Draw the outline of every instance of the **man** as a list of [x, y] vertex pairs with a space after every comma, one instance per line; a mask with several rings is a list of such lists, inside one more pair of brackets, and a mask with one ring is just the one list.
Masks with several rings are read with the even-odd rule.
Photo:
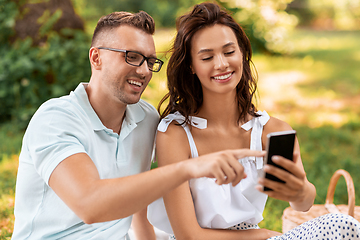
[[[151, 105], [140, 99], [142, 93], [152, 77], [152, 73], [160, 70], [163, 62], [156, 58], [155, 47], [152, 35], [154, 31], [154, 21], [146, 12], [133, 13], [117, 12], [101, 18], [95, 29], [89, 54], [92, 73], [89, 83], [81, 83], [70, 95], [48, 101], [42, 105], [34, 115], [24, 136], [20, 157], [16, 190], [14, 239], [126, 239], [133, 214], [138, 212], [137, 222], [146, 222], [146, 206], [150, 203], [191, 178], [206, 177], [215, 177], [219, 184], [231, 183], [236, 184], [244, 177], [243, 168], [236, 160], [247, 155], [262, 156], [262, 153], [245, 150], [235, 150], [216, 153], [149, 171], [154, 139], [159, 116]], [[141, 239], [154, 239], [153, 233], [144, 235]]]

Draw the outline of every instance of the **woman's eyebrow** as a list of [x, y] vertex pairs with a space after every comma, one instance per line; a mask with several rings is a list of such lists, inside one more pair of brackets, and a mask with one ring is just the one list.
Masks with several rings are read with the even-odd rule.
[[[199, 50], [197, 54], [206, 53], [207, 52], [211, 52], [214, 50], [212, 49], [203, 49]], [[226, 44], [222, 47], [223, 49], [233, 45], [236, 44], [234, 42], [230, 42]]]
[[230, 42], [226, 44], [222, 47], [225, 48], [231, 46], [235, 44], [234, 42]]
[[201, 49], [197, 54], [205, 53], [207, 52], [211, 52], [214, 50], [212, 49]]

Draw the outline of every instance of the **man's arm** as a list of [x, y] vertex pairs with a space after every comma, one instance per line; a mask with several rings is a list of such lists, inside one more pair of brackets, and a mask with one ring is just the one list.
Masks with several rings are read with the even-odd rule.
[[132, 228], [134, 232], [136, 239], [141, 240], [156, 240], [156, 237], [155, 232], [153, 227], [150, 223], [147, 218], [147, 208], [144, 209], [138, 212], [133, 215], [132, 224]]
[[207, 177], [216, 178], [218, 184], [223, 184], [232, 183], [235, 185], [242, 179], [243, 175], [242, 166], [237, 160], [246, 156], [264, 156], [263, 152], [244, 149], [239, 150], [229, 150], [201, 156], [201, 157], [184, 161], [158, 168], [142, 173], [126, 177], [109, 179], [100, 179], [97, 169], [95, 165], [87, 154], [83, 153], [74, 154], [61, 162], [55, 169], [51, 175], [49, 181], [49, 185], [55, 192], [84, 222], [89, 224], [93, 223], [113, 220], [129, 216], [143, 209], [149, 204], [184, 182], [192, 178]]

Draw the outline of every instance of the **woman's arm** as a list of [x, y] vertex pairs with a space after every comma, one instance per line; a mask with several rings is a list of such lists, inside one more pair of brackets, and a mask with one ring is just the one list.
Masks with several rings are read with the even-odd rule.
[[[216, 240], [220, 239], [224, 240], [237, 239], [266, 239], [273, 236], [279, 235], [279, 233], [264, 229], [256, 229], [236, 231], [234, 230], [226, 230], [204, 229], [200, 227], [197, 221], [193, 202], [188, 182], [187, 181], [164, 196], [164, 200], [169, 219], [177, 240], [190, 240], [195, 239], [199, 240], [203, 239], [210, 240]], [[190, 158], [190, 149], [186, 134], [182, 127], [174, 124], [171, 124], [165, 133], [159, 132], [157, 136], [156, 150], [158, 161], [160, 167], [173, 163], [179, 162]]]
[[[274, 157], [272, 161], [288, 170], [289, 172], [280, 169], [269, 165], [265, 166], [264, 171], [273, 175], [286, 182], [285, 184], [271, 181], [264, 178], [260, 179], [259, 184], [272, 188], [275, 191], [266, 191], [265, 193], [271, 197], [289, 202], [292, 208], [299, 211], [307, 211], [313, 204], [316, 194], [316, 190], [313, 184], [308, 181], [302, 162], [300, 154], [300, 149], [297, 137], [296, 139], [294, 149], [294, 162], [281, 157]], [[266, 146], [266, 142], [267, 140], [266, 135], [272, 132], [292, 130], [292, 128], [287, 123], [275, 118], [271, 118], [264, 128], [264, 132], [262, 138], [263, 142], [263, 146]], [[258, 186], [258, 190], [262, 191], [262, 188]]]

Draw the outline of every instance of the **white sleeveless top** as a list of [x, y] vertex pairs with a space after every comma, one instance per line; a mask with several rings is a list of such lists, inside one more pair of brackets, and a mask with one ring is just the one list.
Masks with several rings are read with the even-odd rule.
[[[247, 177], [234, 187], [231, 183], [224, 185], [219, 185], [215, 183], [215, 179], [207, 178], [191, 179], [189, 182], [197, 218], [199, 225], [203, 228], [216, 228], [225, 229], [240, 223], [245, 222], [251, 224], [258, 224], [263, 218], [262, 216], [265, 205], [267, 199], [267, 195], [260, 192], [255, 189], [258, 177], [262, 175], [263, 171], [263, 157], [247, 157], [238, 160], [243, 166]], [[262, 135], [263, 127], [271, 117], [264, 111], [258, 111], [259, 117], [255, 117], [251, 120], [240, 126], [247, 131], [252, 129], [251, 136], [250, 149], [255, 150], [262, 150]], [[173, 234], [166, 212], [162, 197], [148, 206], [148, 219], [154, 226], [168, 233]], [[185, 119], [178, 111], [162, 119], [158, 127], [158, 131], [165, 132], [171, 122], [175, 120], [179, 123], [183, 123]], [[188, 124], [182, 124], [187, 135], [191, 151], [192, 158], [198, 157], [198, 152]], [[207, 120], [199, 117], [190, 117], [191, 126], [204, 130], [207, 126]]]

